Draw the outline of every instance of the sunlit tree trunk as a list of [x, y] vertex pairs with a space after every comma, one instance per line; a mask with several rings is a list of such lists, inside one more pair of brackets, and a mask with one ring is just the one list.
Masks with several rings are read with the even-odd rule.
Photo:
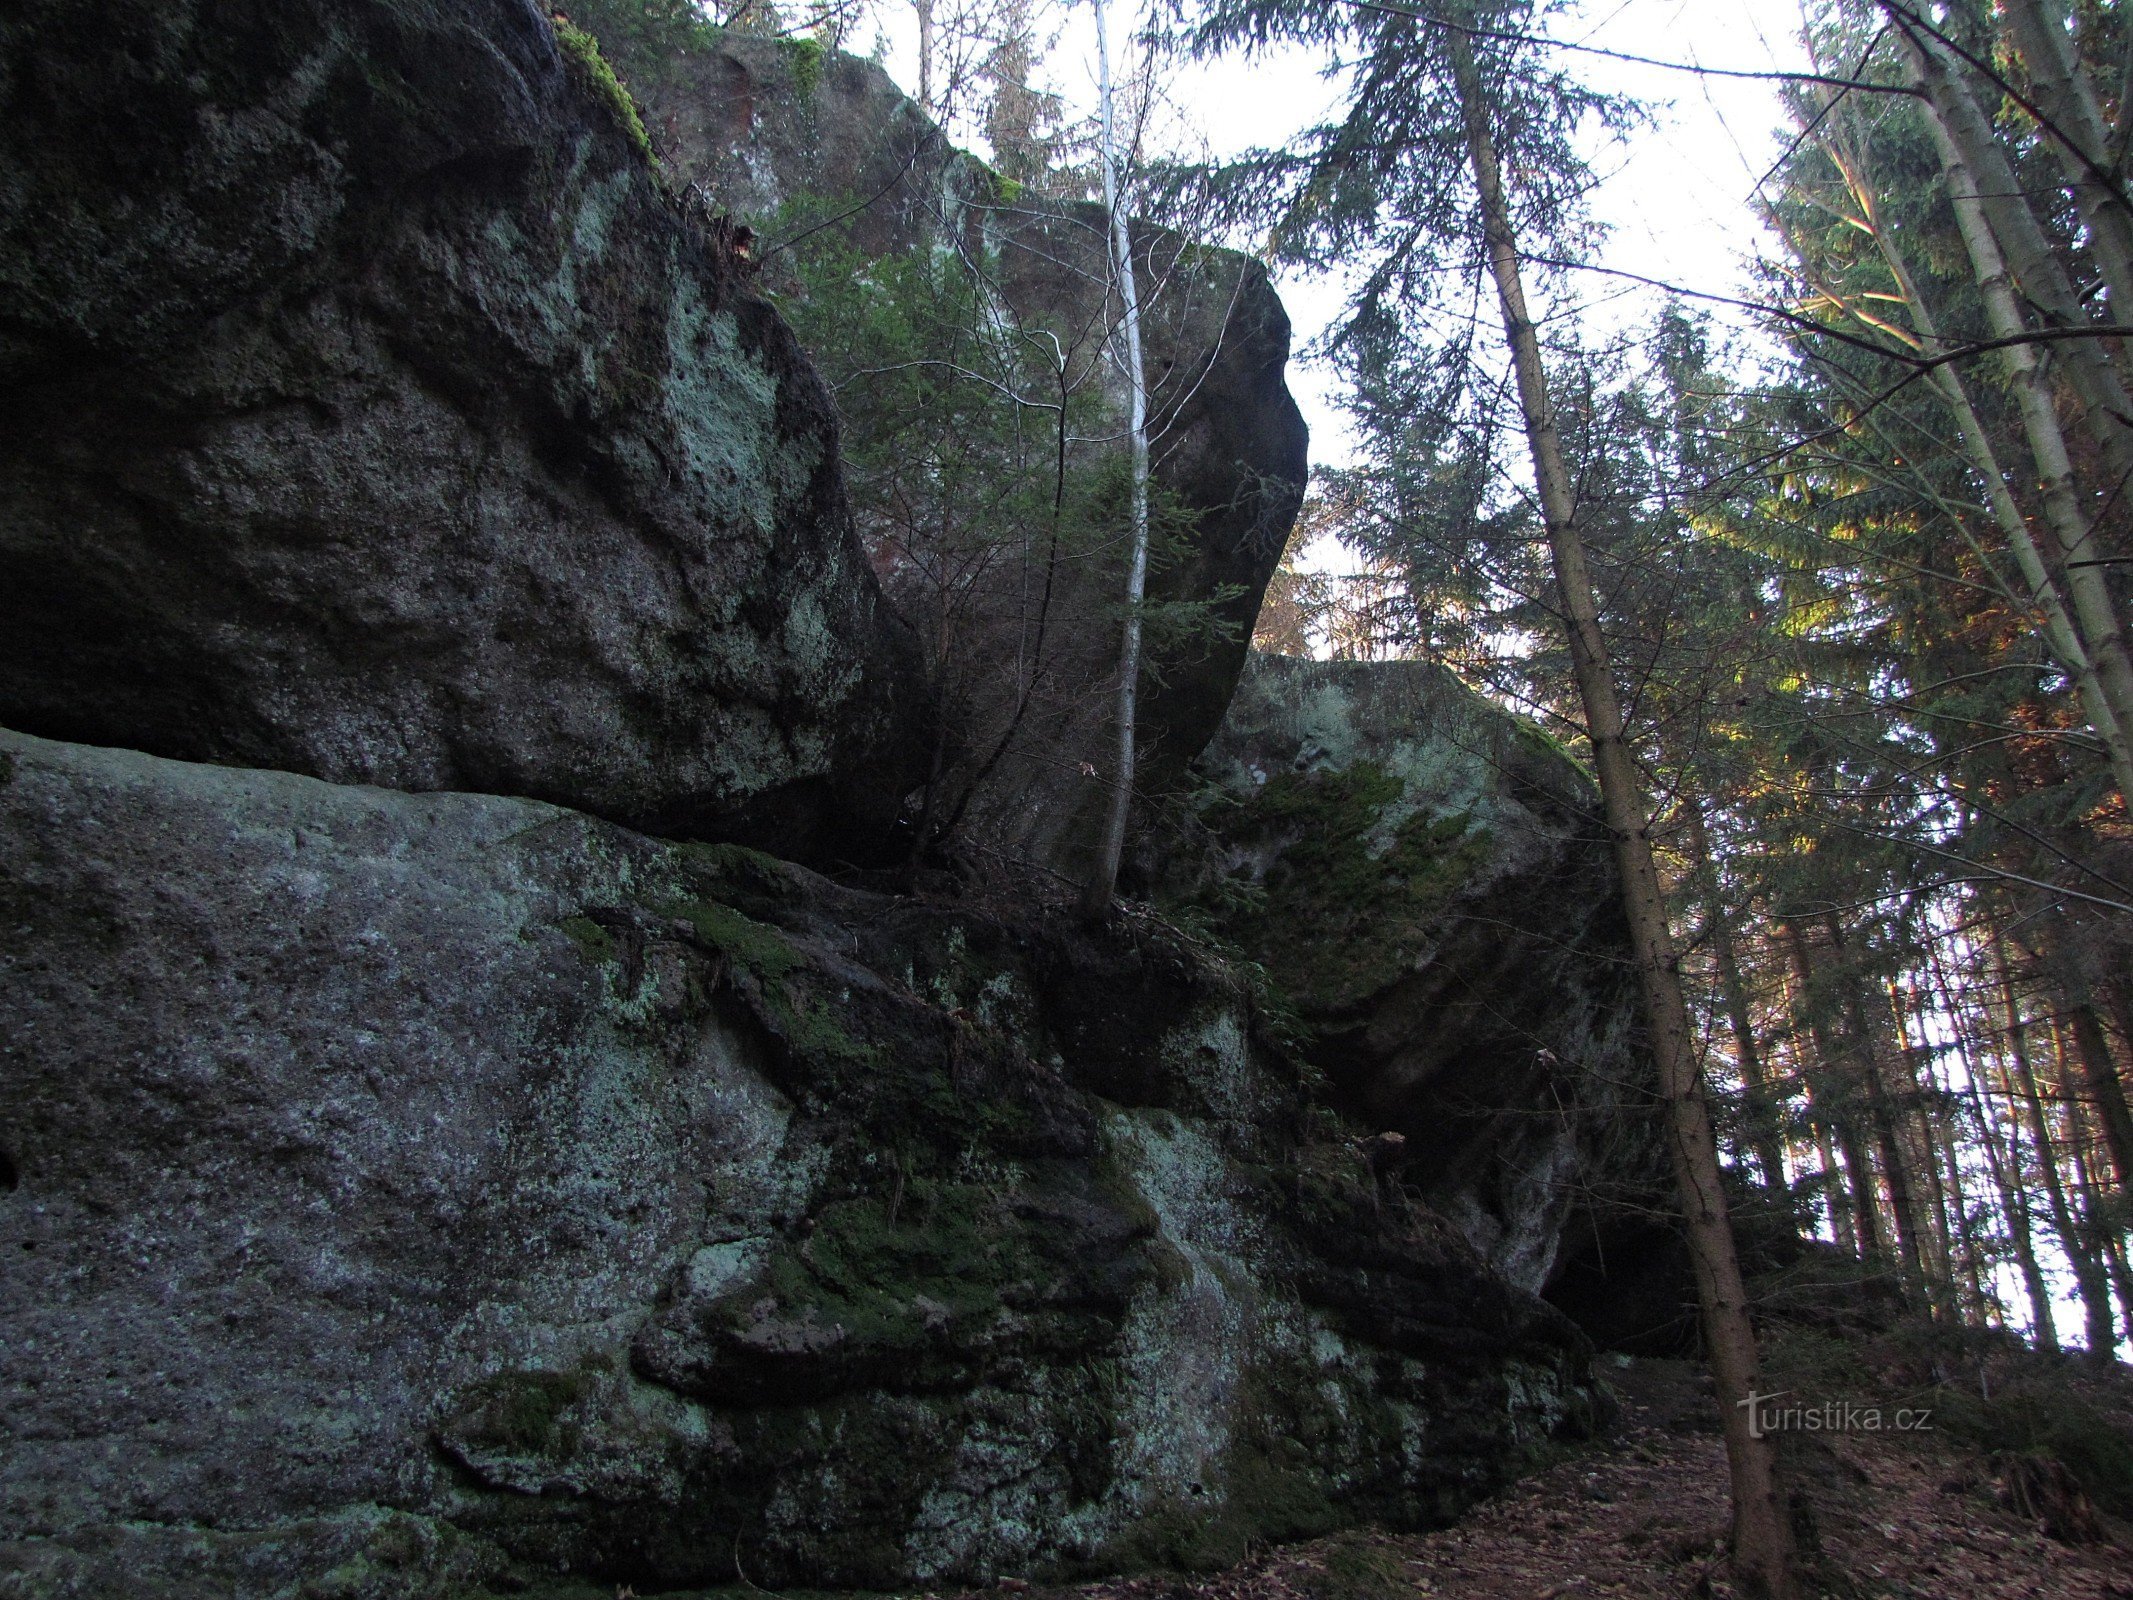
[[1534, 325], [1527, 310], [1516, 243], [1484, 95], [1467, 36], [1453, 27], [1445, 32], [1482, 216], [1488, 261], [1498, 294], [1590, 745], [1622, 882], [1623, 901], [1654, 1051], [1697, 1286], [1705, 1342], [1724, 1428], [1732, 1486], [1734, 1563], [1745, 1588], [1774, 1600], [1789, 1600], [1797, 1593], [1789, 1516], [1779, 1485], [1774, 1440], [1758, 1436], [1747, 1408], [1758, 1387], [1758, 1356], [1722, 1183], [1717, 1143], [1704, 1091], [1638, 775], [1625, 740], [1623, 722]]
[[[2064, 573], [2057, 579], [2008, 486], [1991, 439], [1954, 364], [1945, 363], [1931, 370], [1930, 379], [1955, 420], [1958, 437], [1983, 492], [1994, 523], [2006, 542], [2057, 659], [2076, 686], [2086, 716], [2105, 749], [2123, 802], [2133, 806], [2133, 706], [2116, 705], [2096, 669], [2093, 656], [2070, 616], [2060, 586]], [[1947, 349], [1936, 319], [1915, 280], [1895, 234], [1880, 219], [1877, 192], [1857, 152], [1844, 152], [1831, 145], [1824, 147], [1846, 180], [1929, 354]], [[2055, 541], [2060, 551], [2089, 537], [2085, 521], [2074, 506], [2074, 526], [2060, 532]], [[2055, 513], [2064, 518], [2070, 509], [2061, 502]]]
[[2073, 45], [2057, 7], [2040, 0], [2000, 0], [2000, 12], [2030, 78], [2030, 97], [2051, 124], [2044, 134], [2077, 202], [2087, 233], [2087, 244], [2108, 286], [2113, 321], [2122, 323], [2133, 317], [2133, 220], [2116, 192], [2098, 173], [2110, 171], [2109, 140], [2095, 96], [2078, 64]]
[[[1903, 6], [1884, 4], [1905, 47], [1916, 85], [1922, 90], [1951, 195], [1960, 213], [1967, 206], [1984, 218], [2026, 300], [2051, 329], [2080, 329], [2090, 321], [2027, 201], [2026, 193], [1957, 65], [1943, 46], [1905, 20]], [[2101, 450], [2113, 484], [2133, 484], [2133, 407], [2102, 339], [2073, 338], [2054, 342], [2055, 357], [2079, 403], [2083, 424]], [[1982, 285], [1988, 275], [1980, 263], [1976, 273]]]
[[1098, 54], [1101, 158], [1106, 208], [1109, 212], [1113, 277], [1121, 308], [1120, 332], [1128, 390], [1130, 450], [1130, 542], [1116, 710], [1117, 770], [1096, 866], [1083, 894], [1083, 914], [1092, 918], [1108, 914], [1114, 897], [1136, 774], [1136, 717], [1149, 537], [1147, 401], [1138, 300], [1128, 218], [1120, 194], [1120, 156], [1117, 144], [1104, 0], [1093, 0]]
[[936, 53], [935, 0], [914, 0], [919, 32], [918, 52], [919, 91], [918, 98], [921, 106], [930, 116], [937, 113], [934, 89], [934, 68]]
[[[2077, 624], [2111, 720], [2124, 740], [2133, 739], [2133, 664], [2101, 560], [2103, 553], [2082, 502], [2043, 359], [2030, 343], [2014, 343], [2000, 353], [2012, 383], [2038, 475], [2038, 493]], [[1937, 52], [1914, 45], [1913, 64], [1921, 83], [1942, 86], [1941, 98], [1931, 98], [1929, 122], [1939, 148], [1955, 215], [1985, 304], [1990, 331], [1997, 338], [2021, 340], [2028, 332], [2002, 250], [2007, 236], [1981, 186], [2014, 181], [1985, 129], [1982, 140], [1998, 163], [1999, 177], [1981, 170], [1971, 148], [1958, 140], [1940, 104], [1943, 98], [1959, 103], [1981, 123], [1967, 92]], [[2125, 427], [2108, 415], [2094, 431], [2121, 447], [2104, 451], [2116, 481], [2133, 493], [2133, 449], [2125, 448]], [[2057, 346], [2060, 369], [2075, 378], [2103, 356], [2093, 340], [2068, 340]], [[2124, 391], [2088, 401], [2092, 409], [2114, 405], [2126, 416]], [[2018, 192], [2001, 199], [2000, 211], [2010, 207], [2035, 227]], [[2033, 302], [2038, 298], [2027, 275], [2022, 286]]]

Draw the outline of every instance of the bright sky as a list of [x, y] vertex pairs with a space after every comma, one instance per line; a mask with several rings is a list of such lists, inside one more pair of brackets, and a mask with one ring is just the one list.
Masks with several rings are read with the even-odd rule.
[[[1595, 197], [1596, 212], [1611, 230], [1602, 265], [1722, 294], [1747, 294], [1748, 264], [1766, 242], [1749, 199], [1782, 146], [1777, 131], [1785, 120], [1773, 85], [1749, 80], [1717, 80], [1580, 53], [1562, 53], [1557, 59], [1593, 87], [1632, 96], [1650, 106], [1655, 123], [1626, 145], [1593, 152], [1603, 181]], [[1796, 0], [1586, 0], [1579, 11], [1558, 16], [1546, 29], [1551, 38], [1669, 62], [1752, 71], [1804, 68]], [[1186, 126], [1221, 154], [1281, 143], [1327, 113], [1339, 89], [1319, 76], [1314, 58], [1293, 51], [1266, 58], [1194, 65], [1168, 78], [1165, 93]], [[1093, 110], [1095, 94], [1093, 14], [1085, 2], [1072, 7], [1044, 74], [1072, 107]], [[1312, 425], [1314, 462], [1336, 464], [1349, 453], [1330, 372], [1301, 361], [1291, 367], [1290, 384]], [[1303, 348], [1340, 310], [1340, 286], [1288, 273], [1277, 279]], [[1658, 303], [1653, 291], [1594, 277], [1578, 287], [1586, 317], [1641, 323]], [[915, 81], [915, 25], [901, 9], [888, 16], [889, 68], [904, 83]], [[1109, 29], [1114, 45], [1130, 36], [1142, 10], [1136, 0], [1112, 0]]]

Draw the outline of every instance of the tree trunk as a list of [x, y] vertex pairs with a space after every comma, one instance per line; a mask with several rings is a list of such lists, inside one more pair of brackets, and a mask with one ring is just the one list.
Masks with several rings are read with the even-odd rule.
[[2079, 68], [2072, 42], [2054, 5], [2049, 12], [2041, 0], [2001, 0], [2000, 8], [2010, 36], [2028, 71], [2032, 100], [2049, 121], [2043, 137], [2054, 151], [2087, 229], [2088, 244], [2108, 288], [2112, 322], [2125, 323], [2133, 316], [2133, 219], [2116, 191], [2097, 174], [2109, 170], [2108, 137], [2094, 94]]
[[2083, 1086], [2098, 1119], [2120, 1194], [2133, 1193], [2133, 1114], [2129, 1114], [2125, 1091], [2100, 1017], [2092, 1003], [2068, 997], [2068, 1013], [2082, 1070]]
[[2087, 1321], [2090, 1359], [2107, 1361], [2115, 1343], [2108, 1280], [2071, 1208], [2059, 1162], [2059, 1151], [2026, 1040], [2026, 1025], [2015, 1008], [2017, 1004], [2011, 986], [2007, 998], [2010, 1010], [2009, 1041], [2017, 1076], [2016, 1089], [2028, 1114], [2031, 1133], [2055, 1231], [2074, 1274]]
[[1112, 267], [1121, 306], [1121, 332], [1129, 401], [1131, 533], [1117, 699], [1117, 771], [1095, 870], [1083, 893], [1082, 914], [1093, 920], [1108, 915], [1113, 901], [1135, 781], [1137, 695], [1149, 540], [1147, 407], [1138, 299], [1128, 217], [1122, 204], [1104, 0], [1094, 0], [1099, 71], [1100, 127], [1105, 202], [1110, 216]]
[[1797, 923], [1787, 920], [1779, 926], [1795, 973], [1797, 1003], [1819, 1062], [1817, 1104], [1837, 1143], [1850, 1181], [1853, 1220], [1861, 1259], [1872, 1271], [1889, 1271], [1889, 1255], [1874, 1184], [1872, 1165], [1858, 1130], [1856, 1108], [1866, 1089], [1860, 1081], [1841, 1082], [1843, 1053], [1832, 1039], [1816, 991], [1812, 963], [1805, 937]]
[[[2078, 626], [2103, 698], [2123, 740], [2133, 740], [2133, 663], [2100, 558], [2103, 554], [2083, 505], [2043, 359], [2034, 345], [2018, 342], [2002, 351], [2037, 470], [2039, 495]], [[2015, 182], [2010, 171], [2001, 179], [1979, 169], [1974, 153], [1955, 136], [1935, 97], [1928, 120], [1940, 150], [1951, 199], [1995, 337], [2021, 339], [2028, 331], [2000, 248], [2007, 240], [1980, 185]], [[1914, 73], [1930, 89], [1952, 83], [1973, 116], [1977, 111], [1945, 61], [1931, 50], [1913, 48]], [[2078, 378], [2084, 359], [2102, 359], [2096, 340], [2070, 340], [2058, 347], [2060, 370]], [[2133, 451], [2105, 449], [2115, 482], [2133, 487]], [[2106, 416], [2104, 436], [2124, 442], [2123, 424]], [[2010, 202], [2034, 228], [2017, 191]], [[2026, 276], [2022, 285], [2033, 302], [2039, 297]], [[2114, 402], [2127, 414], [2122, 388]]]
[[1744, 1096], [1748, 1141], [1762, 1167], [1765, 1185], [1781, 1195], [1788, 1187], [1778, 1111], [1755, 1033], [1729, 915], [1726, 909], [1700, 801], [1691, 800], [1685, 807], [1689, 842], [1699, 874], [1705, 879], [1706, 908], [1721, 991], [1735, 1043]]
[[919, 104], [930, 116], [936, 113], [933, 78], [933, 70], [936, 53], [935, 24], [935, 0], [914, 0], [919, 30], [919, 91], [918, 96]]
[[1850, 958], [1840, 924], [1833, 913], [1821, 918], [1832, 956], [1846, 1022], [1850, 1059], [1866, 1092], [1868, 1112], [1883, 1171], [1906, 1289], [1915, 1295], [1927, 1288], [1919, 1217], [1908, 1157], [1901, 1144], [1896, 1114], [1876, 1050], [1872, 1023], [1862, 994], [1863, 979]]
[[[2024, 295], [2051, 329], [2080, 329], [2090, 321], [2027, 202], [2025, 191], [1957, 66], [1941, 43], [1920, 33], [1905, 19], [1903, 7], [1883, 3], [1904, 43], [1915, 82], [1924, 94], [1953, 200], [1976, 207], [1987, 220]], [[2101, 451], [2113, 484], [2133, 484], [2133, 432], [2128, 431], [2133, 408], [2102, 339], [2076, 338], [2057, 342], [2058, 362], [2080, 403], [2084, 425]]]
[[1698, 1290], [1705, 1342], [1722, 1418], [1732, 1481], [1734, 1565], [1747, 1590], [1771, 1600], [1790, 1600], [1797, 1593], [1789, 1516], [1779, 1485], [1774, 1440], [1759, 1435], [1749, 1408], [1756, 1404], [1758, 1357], [1725, 1199], [1714, 1129], [1703, 1089], [1638, 776], [1625, 741], [1622, 718], [1534, 327], [1527, 311], [1515, 239], [1481, 84], [1466, 33], [1448, 27], [1446, 44], [1458, 89], [1489, 259], [1511, 354], [1574, 667], [1607, 820], [1623, 882], [1623, 901], [1654, 1050]]
[[[2133, 705], [2117, 705], [2096, 671], [2093, 653], [2075, 626], [2061, 590], [2064, 572], [2056, 580], [2007, 484], [1991, 440], [1953, 363], [1934, 367], [1929, 378], [1952, 414], [1963, 449], [1984, 489], [1992, 519], [2006, 541], [2056, 657], [2077, 688], [2086, 718], [2103, 744], [2124, 804], [2133, 807]], [[1826, 149], [1845, 177], [1929, 354], [1949, 348], [1892, 231], [1882, 225], [1874, 188], [1858, 155], [1837, 150], [1833, 143]], [[2053, 540], [2060, 551], [2069, 546], [2065, 536]]]
[[[2009, 1228], [2009, 1237], [2031, 1306], [2033, 1335], [2039, 1350], [2056, 1353], [2059, 1348], [2049, 1289], [2036, 1256], [2033, 1209], [2022, 1176], [2019, 1114], [2003, 1089], [2012, 1120], [2007, 1128], [2008, 1148], [2004, 1165], [1993, 1132], [1998, 1122], [1983, 1094], [1981, 1063], [1966, 1054], [1970, 1089], [1969, 1096]], [[1997, 1036], [2002, 1047], [1994, 1047], [2002, 1086], [2014, 1081], [2005, 1053], [2016, 1044], [2017, 1003], [2001, 937], [1995, 931], [1989, 956], [2009, 1026]], [[1934, 956], [1937, 984], [1951, 1015], [1960, 1017], [1952, 987]]]

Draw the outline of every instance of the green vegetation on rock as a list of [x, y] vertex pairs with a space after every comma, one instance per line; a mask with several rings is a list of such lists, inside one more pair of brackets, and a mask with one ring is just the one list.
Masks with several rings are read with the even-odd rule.
[[602, 54], [597, 39], [559, 12], [553, 20], [557, 41], [581, 82], [609, 109], [632, 146], [655, 170], [660, 166], [634, 98]]
[[1280, 854], [1259, 885], [1220, 882], [1200, 892], [1225, 934], [1260, 959], [1272, 979], [1306, 1010], [1331, 1009], [1384, 986], [1427, 945], [1432, 922], [1491, 855], [1491, 837], [1464, 812], [1440, 816], [1406, 810], [1403, 780], [1373, 762], [1364, 761], [1332, 772], [1282, 772], [1248, 795], [1223, 795], [1202, 812], [1203, 821], [1224, 844], [1241, 849], [1276, 847]]

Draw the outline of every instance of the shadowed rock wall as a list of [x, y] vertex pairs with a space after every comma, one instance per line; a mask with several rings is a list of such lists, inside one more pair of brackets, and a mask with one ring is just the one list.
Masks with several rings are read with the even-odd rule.
[[[1222, 729], [1198, 763], [1205, 786], [1151, 837], [1149, 874], [1264, 968], [1309, 1030], [1309, 1050], [1341, 1106], [1367, 1125], [1403, 1135], [1399, 1179], [1458, 1224], [1508, 1280], [1536, 1293], [1556, 1283], [1604, 1229], [1619, 1269], [1633, 1271], [1664, 1229], [1670, 1197], [1612, 853], [1590, 778], [1534, 725], [1491, 706], [1441, 668], [1418, 662], [1322, 662], [1254, 653]], [[1588, 1300], [1602, 1307], [1608, 1292], [1580, 1281]]]
[[[871, 257], [954, 251], [975, 266], [1001, 321], [1049, 350], [1109, 397], [1108, 418], [1076, 452], [1124, 454], [1125, 398], [1115, 362], [1105, 352], [1119, 313], [1109, 292], [1108, 220], [1101, 206], [1023, 192], [949, 144], [928, 116], [873, 62], [730, 32], [702, 51], [630, 65], [650, 130], [675, 172], [763, 230], [764, 281], [795, 290], [783, 252], [827, 229]], [[1170, 230], [1136, 222], [1132, 236], [1143, 306], [1153, 481], [1184, 517], [1175, 552], [1149, 578], [1151, 601], [1209, 603], [1206, 627], [1168, 648], [1155, 644], [1141, 686], [1142, 792], [1167, 790], [1216, 730], [1241, 670], [1260, 603], [1303, 498], [1308, 432], [1283, 380], [1291, 342], [1288, 316], [1257, 259], [1196, 244]], [[1123, 507], [1117, 536], [1043, 585], [1049, 606], [1043, 672], [1073, 692], [1037, 710], [969, 807], [970, 829], [987, 844], [1076, 876], [1100, 822], [1116, 752], [1106, 684], [1115, 680], [1124, 574]], [[984, 754], [989, 729], [950, 730]], [[1032, 642], [1028, 628], [999, 646], [1009, 657]], [[1010, 545], [1020, 529], [995, 530]]]
[[460, 788], [538, 796], [658, 830], [745, 838], [792, 853], [873, 852], [925, 767], [917, 650], [883, 602], [849, 523], [830, 399], [784, 325], [675, 212], [597, 81], [524, 0], [240, 0], [234, 4], [24, 4], [0, 24], [0, 645], [0, 719], [48, 735], [414, 790]]

